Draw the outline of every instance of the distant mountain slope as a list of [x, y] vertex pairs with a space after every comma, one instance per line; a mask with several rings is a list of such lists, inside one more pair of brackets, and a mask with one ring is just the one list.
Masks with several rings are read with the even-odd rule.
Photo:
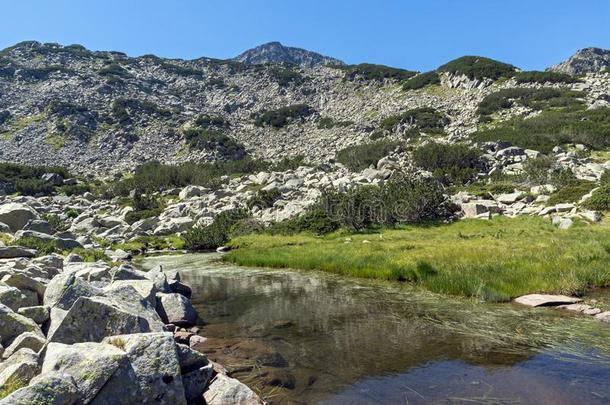
[[606, 67], [610, 66], [610, 50], [592, 47], [590, 48], [581, 49], [568, 59], [549, 68], [548, 70], [558, 72], [574, 75], [578, 75], [588, 73], [593, 73], [598, 72]]
[[345, 63], [337, 59], [299, 48], [285, 46], [278, 42], [271, 42], [251, 49], [244, 52], [232, 60], [234, 60], [242, 63], [249, 64], [282, 63], [289, 63], [308, 67], [312, 67], [320, 65], [333, 64], [343, 65]]

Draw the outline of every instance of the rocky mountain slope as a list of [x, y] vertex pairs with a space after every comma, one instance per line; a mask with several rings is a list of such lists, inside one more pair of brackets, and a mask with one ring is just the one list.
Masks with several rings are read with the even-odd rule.
[[[434, 132], [434, 137], [452, 140], [465, 139], [479, 127], [479, 103], [489, 94], [511, 87], [540, 87], [545, 84], [505, 80], [474, 73], [488, 71], [489, 66], [500, 66], [499, 74], [513, 73], [514, 67], [483, 58], [462, 58], [426, 74], [374, 65], [341, 66], [315, 64], [319, 59], [311, 54], [273, 44], [247, 52], [243, 59], [249, 63], [264, 62], [261, 55], [267, 52], [283, 61], [288, 57], [307, 66], [274, 63], [261, 65], [204, 58], [186, 61], [165, 59], [150, 55], [131, 57], [118, 52], [93, 52], [77, 45], [67, 46], [25, 41], [0, 52], [0, 161], [67, 166], [79, 173], [103, 174], [129, 170], [146, 161], [157, 160], [168, 164], [189, 161], [210, 161], [249, 155], [270, 160], [299, 155], [314, 163], [330, 161], [342, 148], [371, 141], [380, 137], [403, 139], [414, 124], [395, 117], [417, 108], [428, 108], [444, 115], [442, 132]], [[586, 77], [583, 83], [549, 83], [552, 87], [584, 90], [587, 104], [597, 103], [610, 87], [607, 73]], [[521, 108], [502, 114], [528, 113]]]
[[312, 67], [331, 64], [336, 65], [344, 65], [345, 63], [335, 58], [326, 56], [300, 48], [283, 46], [280, 42], [270, 42], [246, 51], [237, 56], [232, 60], [246, 64], [288, 63], [308, 67]]
[[591, 47], [580, 50], [570, 58], [549, 68], [550, 71], [565, 73], [572, 75], [579, 75], [589, 73], [597, 73], [610, 66], [610, 50]]

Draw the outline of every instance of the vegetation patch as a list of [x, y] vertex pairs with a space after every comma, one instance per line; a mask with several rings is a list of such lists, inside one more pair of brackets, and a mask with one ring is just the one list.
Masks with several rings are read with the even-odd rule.
[[245, 158], [246, 154], [245, 146], [237, 142], [232, 138], [220, 131], [209, 129], [203, 129], [191, 129], [184, 131], [184, 136], [186, 141], [190, 148], [199, 150], [214, 151], [218, 152], [222, 158], [237, 160]]
[[272, 79], [278, 83], [282, 87], [286, 87], [291, 84], [298, 85], [303, 83], [304, 79], [302, 75], [291, 67], [281, 66], [272, 66], [268, 69], [268, 73]]
[[575, 91], [551, 88], [542, 88], [538, 89], [530, 88], [510, 88], [501, 90], [485, 97], [478, 106], [478, 111], [480, 115], [490, 115], [501, 110], [511, 108], [517, 105], [529, 108], [538, 111], [551, 108], [581, 106], [583, 103], [580, 98], [584, 94]]
[[416, 149], [413, 153], [413, 158], [416, 165], [428, 171], [432, 172], [433, 176], [445, 184], [464, 184], [474, 180], [477, 174], [485, 169], [485, 165], [481, 158], [481, 151], [463, 144], [444, 144], [431, 142]]
[[547, 293], [580, 294], [590, 287], [602, 287], [610, 285], [610, 271], [607, 264], [610, 259], [610, 250], [607, 242], [610, 238], [610, 225], [607, 221], [600, 225], [588, 226], [579, 223], [567, 230], [561, 230], [551, 224], [547, 219], [523, 216], [516, 218], [497, 217], [490, 221], [464, 220], [449, 224], [402, 226], [396, 229], [383, 229], [368, 233], [333, 233], [323, 237], [301, 234], [291, 236], [262, 234], [237, 237], [231, 243], [235, 248], [224, 259], [240, 265], [319, 270], [349, 276], [413, 282], [437, 293], [471, 297], [488, 301], [507, 301], [515, 297], [530, 293]]
[[404, 126], [409, 128], [405, 133], [406, 137], [414, 136], [418, 136], [421, 132], [431, 134], [440, 134], [444, 133], [444, 128], [450, 121], [446, 115], [432, 108], [425, 107], [409, 110], [403, 113], [385, 118], [380, 124], [378, 131], [381, 131], [382, 134], [395, 132], [399, 127]]
[[483, 129], [476, 132], [471, 136], [474, 140], [482, 142], [491, 141], [507, 141], [520, 147], [533, 149], [547, 154], [555, 146], [567, 143], [580, 143], [596, 150], [604, 149], [610, 146], [610, 108], [602, 108], [591, 110], [587, 110], [582, 107], [543, 111], [539, 115], [528, 118], [518, 117], [499, 124], [492, 128]]
[[598, 189], [593, 192], [591, 198], [585, 201], [584, 207], [592, 210], [603, 211], [610, 211], [610, 183], [603, 183]]
[[436, 71], [429, 71], [431, 72], [420, 73], [404, 82], [403, 87], [404, 90], [414, 90], [423, 88], [427, 86], [436, 85], [441, 83], [440, 77]]
[[345, 72], [345, 79], [351, 81], [359, 79], [370, 81], [383, 81], [387, 79], [401, 81], [409, 79], [417, 74], [417, 72], [375, 64], [365, 64], [339, 66], [337, 67]]
[[304, 104], [294, 104], [274, 110], [268, 110], [258, 114], [253, 115], [255, 125], [259, 127], [268, 126], [276, 128], [282, 128], [296, 120], [303, 120], [314, 113], [314, 110], [310, 107]]
[[487, 58], [478, 56], [465, 56], [449, 62], [437, 68], [439, 72], [445, 72], [460, 75], [464, 75], [472, 80], [476, 79], [481, 80], [487, 78], [495, 80], [505, 77], [512, 77], [517, 69], [512, 65]]
[[343, 149], [337, 152], [336, 157], [337, 162], [341, 163], [353, 171], [360, 171], [372, 165], [376, 165], [379, 160], [387, 155], [401, 145], [403, 143], [387, 140], [380, 140], [375, 142], [350, 146]]
[[42, 179], [43, 174], [50, 173], [55, 173], [65, 178], [71, 177], [70, 173], [65, 168], [59, 167], [37, 166], [32, 166], [10, 163], [0, 163], [0, 183], [5, 189], [9, 193], [17, 192], [23, 195], [37, 195], [42, 194], [46, 195], [56, 191], [58, 187]]
[[564, 83], [568, 84], [575, 83], [583, 81], [571, 75], [563, 73], [548, 71], [525, 71], [515, 73], [514, 77], [518, 84], [531, 83], [545, 84], [549, 83], [553, 84], [560, 83]]
[[354, 122], [352, 121], [336, 121], [331, 117], [323, 117], [318, 120], [317, 125], [318, 129], [331, 129], [337, 127], [341, 128], [348, 127], [354, 124]]
[[214, 249], [225, 244], [229, 241], [231, 229], [238, 221], [246, 218], [249, 216], [247, 211], [242, 209], [237, 209], [226, 211], [219, 214], [215, 217], [211, 225], [203, 226], [196, 226], [185, 233], [183, 237], [186, 249], [193, 251]]

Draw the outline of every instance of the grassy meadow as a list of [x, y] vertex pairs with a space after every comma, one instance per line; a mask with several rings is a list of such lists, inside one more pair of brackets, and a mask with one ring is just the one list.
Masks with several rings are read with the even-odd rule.
[[473, 297], [488, 301], [507, 301], [514, 297], [529, 293], [550, 293], [583, 294], [588, 288], [610, 286], [610, 220], [606, 219], [600, 224], [577, 223], [569, 230], [560, 230], [547, 219], [535, 217], [522, 217], [514, 218], [498, 217], [490, 221], [476, 220], [463, 220], [448, 224], [410, 226], [359, 233], [338, 232], [322, 237], [305, 234], [291, 236], [260, 234], [237, 237], [230, 242], [234, 248], [224, 259], [238, 265], [327, 271], [348, 276], [412, 282], [437, 293]]

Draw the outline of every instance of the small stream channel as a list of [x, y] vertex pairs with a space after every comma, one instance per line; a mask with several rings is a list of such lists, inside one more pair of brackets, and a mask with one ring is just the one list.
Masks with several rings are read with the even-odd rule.
[[[200, 349], [225, 366], [237, 378], [248, 384], [272, 404], [430, 404], [610, 404], [610, 326], [587, 317], [552, 309], [531, 309], [511, 304], [489, 304], [431, 294], [408, 285], [346, 278], [317, 272], [242, 268], [221, 262], [218, 253], [178, 256], [148, 257], [141, 263], [146, 269], [162, 263], [164, 270], [177, 269], [193, 290], [192, 300], [202, 319], [200, 335], [209, 338]], [[608, 291], [599, 293], [600, 300], [607, 300]]]

